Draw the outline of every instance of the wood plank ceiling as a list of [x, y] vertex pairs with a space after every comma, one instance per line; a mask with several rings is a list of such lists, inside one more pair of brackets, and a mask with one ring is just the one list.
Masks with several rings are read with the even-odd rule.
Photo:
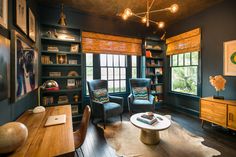
[[[118, 17], [117, 16], [117, 14], [122, 13], [126, 7], [130, 8], [133, 12], [142, 12], [146, 11], [146, 0], [49, 0], [37, 0], [40, 4], [52, 6], [56, 6], [57, 7], [62, 3], [66, 6], [73, 8], [77, 10], [82, 13], [94, 14], [100, 16]], [[162, 12], [151, 14], [151, 18], [155, 21], [163, 21], [169, 25], [178, 21], [179, 20], [186, 18], [204, 10], [218, 3], [224, 1], [222, 0], [155, 0], [155, 1], [151, 10], [165, 8], [170, 6], [170, 5], [175, 3], [179, 5], [179, 11], [175, 14], [173, 14], [169, 12]], [[139, 20], [140, 19], [132, 18], [135, 20]]]

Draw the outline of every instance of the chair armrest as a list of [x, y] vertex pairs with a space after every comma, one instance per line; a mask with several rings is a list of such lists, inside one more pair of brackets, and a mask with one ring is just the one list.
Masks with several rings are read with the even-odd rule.
[[128, 102], [131, 103], [133, 102], [134, 98], [133, 94], [131, 93], [128, 97]]
[[149, 101], [153, 103], [154, 105], [154, 98], [155, 98], [151, 93], [149, 96]]
[[113, 96], [109, 96], [109, 98], [110, 102], [114, 102], [119, 104], [123, 107], [124, 98], [122, 97]]

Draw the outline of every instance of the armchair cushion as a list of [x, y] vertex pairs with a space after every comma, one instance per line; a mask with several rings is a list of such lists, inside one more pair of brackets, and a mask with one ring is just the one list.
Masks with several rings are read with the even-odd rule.
[[122, 110], [123, 110], [120, 104], [119, 104], [112, 102], [108, 102], [103, 104], [105, 113], [106, 113], [106, 116], [109, 117], [120, 114], [121, 112], [122, 114]]
[[133, 103], [133, 105], [153, 105], [153, 102], [151, 102], [148, 100], [134, 100]]
[[148, 100], [148, 94], [147, 87], [133, 87], [133, 92], [135, 101], [136, 100]]
[[93, 90], [93, 101], [101, 103], [105, 103], [110, 101], [109, 100], [107, 89], [103, 88], [101, 89]]

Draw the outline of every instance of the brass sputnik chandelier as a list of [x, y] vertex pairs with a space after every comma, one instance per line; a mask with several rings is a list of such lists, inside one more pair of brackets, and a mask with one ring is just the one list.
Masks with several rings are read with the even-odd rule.
[[147, 11], [143, 12], [137, 13], [132, 12], [130, 8], [126, 8], [122, 14], [119, 14], [122, 16], [123, 20], [127, 20], [129, 17], [134, 16], [140, 18], [142, 23], [145, 23], [148, 28], [151, 22], [152, 23], [153, 23], [157, 25], [160, 29], [165, 27], [165, 23], [162, 21], [154, 21], [150, 19], [150, 14], [153, 13], [165, 11], [170, 11], [172, 13], [176, 13], [178, 11], [179, 7], [177, 4], [172, 4], [170, 7], [162, 9], [156, 10], [151, 10], [151, 6], [152, 7], [155, 0], [152, 0], [150, 4], [149, 1], [150, 0], [147, 0]]

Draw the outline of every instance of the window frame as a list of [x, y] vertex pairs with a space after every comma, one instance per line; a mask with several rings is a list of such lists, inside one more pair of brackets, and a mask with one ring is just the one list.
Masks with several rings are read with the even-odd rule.
[[[106, 79], [104, 80], [107, 80], [109, 85], [110, 80], [111, 81], [113, 82], [113, 92], [112, 92], [108, 90], [108, 92], [112, 94], [115, 93], [113, 94], [122, 93], [127, 93], [127, 69], [129, 68], [128, 65], [128, 57], [127, 55], [111, 54], [100, 54], [99, 57], [100, 65], [99, 69], [100, 67], [100, 78], [103, 80], [101, 73], [102, 73], [102, 68], [105, 68], [107, 72], [106, 75]], [[101, 55], [105, 55], [106, 57], [106, 65], [102, 65], [101, 62]], [[113, 72], [113, 77], [111, 78], [108, 77], [108, 69], [111, 68], [112, 68]], [[120, 56], [124, 56], [125, 60], [125, 65], [120, 65]], [[115, 69], [118, 68], [119, 70], [119, 79], [115, 78]], [[112, 65], [108, 65], [108, 55], [111, 55], [112, 57]], [[118, 65], [114, 65], [114, 56], [118, 56]], [[124, 81], [125, 83], [125, 91], [122, 91], [121, 85], [121, 81]], [[116, 91], [115, 82], [116, 81], [120, 82], [119, 83], [119, 91]], [[125, 71], [125, 78], [121, 78], [122, 74], [121, 76], [121, 69], [124, 69]]]
[[[138, 56], [131, 55], [130, 58], [131, 56], [131, 68], [130, 66], [131, 70], [131, 78], [138, 78]], [[136, 57], [136, 64], [134, 67], [133, 64], [133, 57]], [[136, 77], [133, 77], [133, 69], [136, 69]]]
[[[173, 57], [172, 56], [174, 55], [172, 55], [168, 57], [169, 63], [168, 70], [169, 68], [169, 90], [168, 90], [170, 94], [175, 94], [183, 96], [189, 96], [187, 97], [197, 98], [197, 99], [201, 97], [202, 93], [201, 94], [202, 85], [201, 81], [202, 83], [201, 72], [202, 72], [201, 67], [201, 51], [194, 51], [192, 52], [180, 53], [183, 54], [183, 65], [181, 66], [179, 66], [179, 54], [175, 54], [177, 55], [177, 66], [172, 66], [173, 61]], [[195, 67], [193, 66], [197, 66], [197, 94], [195, 95], [196, 94], [191, 94], [182, 92], [174, 91], [172, 89], [172, 67]], [[193, 52], [198, 52], [198, 65], [192, 65], [192, 57], [191, 57]], [[185, 63], [185, 55], [186, 53], [190, 53], [190, 65], [184, 65]]]
[[[94, 54], [93, 53], [86, 53], [85, 56], [85, 81], [86, 79], [85, 84], [85, 95], [88, 96], [89, 96], [89, 90], [88, 92], [87, 82], [86, 84], [87, 80], [87, 67], [90, 68], [92, 68], [92, 77], [94, 80]], [[87, 65], [87, 55], [90, 54], [92, 57], [92, 65]]]

